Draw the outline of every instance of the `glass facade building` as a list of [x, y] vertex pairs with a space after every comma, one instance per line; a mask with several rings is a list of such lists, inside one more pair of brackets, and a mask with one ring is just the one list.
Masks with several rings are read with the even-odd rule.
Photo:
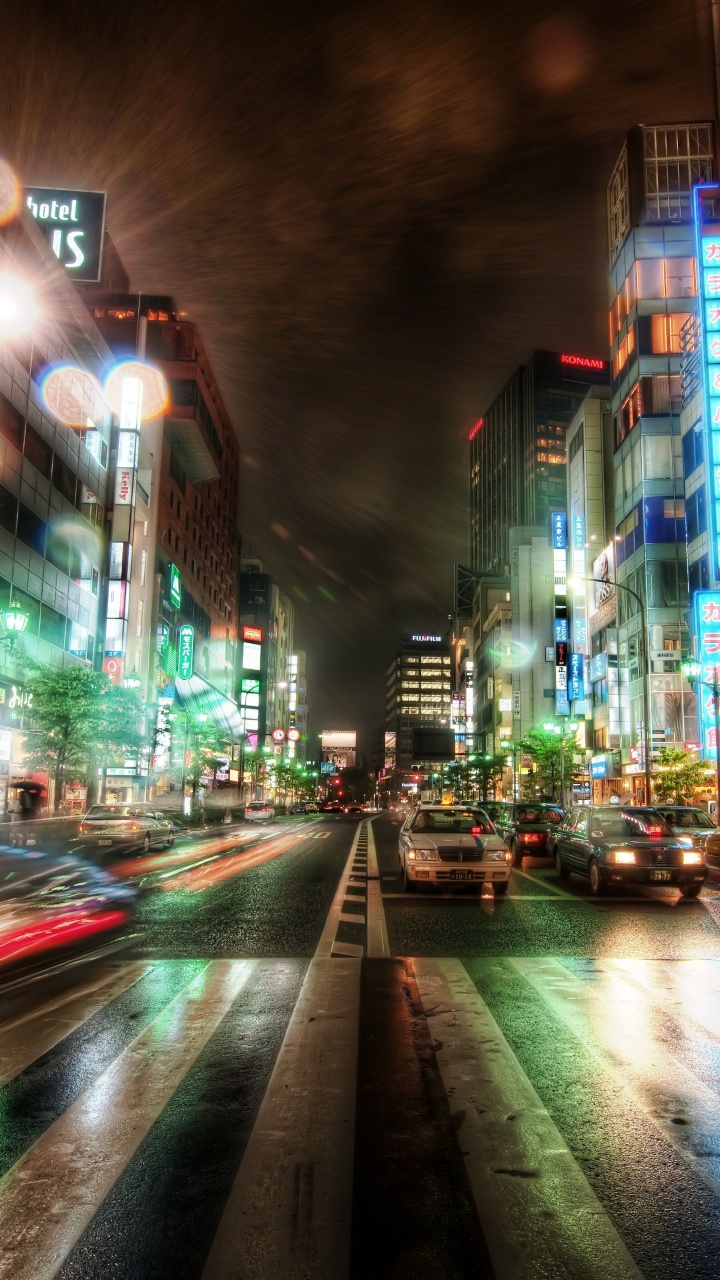
[[681, 351], [698, 289], [692, 225], [692, 186], [713, 179], [713, 128], [709, 122], [684, 124], [639, 126], [629, 132], [608, 187], [608, 231], [610, 270], [610, 329], [612, 384], [615, 551], [617, 582], [638, 594], [645, 607], [645, 635], [640, 608], [629, 591], [618, 591], [618, 663], [620, 675], [621, 744], [623, 771], [639, 794], [643, 746], [642, 681], [649, 681], [652, 747], [697, 740], [696, 700], [680, 674], [680, 657], [689, 644], [685, 615], [689, 605], [686, 539], [696, 540], [704, 509], [694, 487], [686, 495], [685, 479], [697, 466], [681, 436], [682, 384]]
[[413, 763], [413, 730], [424, 728], [451, 728], [452, 660], [450, 647], [440, 637], [404, 637], [398, 653], [388, 669], [386, 689], [386, 734], [394, 735], [396, 769], [409, 769]]

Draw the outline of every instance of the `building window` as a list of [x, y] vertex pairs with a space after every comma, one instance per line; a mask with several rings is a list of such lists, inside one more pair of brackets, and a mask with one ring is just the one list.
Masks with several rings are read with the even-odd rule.
[[705, 486], [701, 485], [693, 494], [688, 496], [685, 504], [687, 516], [687, 537], [689, 543], [706, 531], [707, 527], [706, 494]]
[[648, 126], [643, 128], [644, 164], [645, 220], [649, 222], [668, 222], [689, 221], [691, 214], [691, 192], [694, 185], [712, 181], [713, 168], [712, 131], [709, 125]]

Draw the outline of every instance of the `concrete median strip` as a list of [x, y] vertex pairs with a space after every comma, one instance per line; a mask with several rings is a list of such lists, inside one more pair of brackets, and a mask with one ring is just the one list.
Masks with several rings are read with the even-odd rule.
[[542, 1280], [549, 1276], [572, 1276], [574, 1280], [629, 1280], [641, 1274], [510, 1048], [498, 1026], [460, 961], [420, 959], [412, 961], [424, 1010], [435, 1040], [437, 1061], [454, 1116], [470, 1182], [497, 1280]]

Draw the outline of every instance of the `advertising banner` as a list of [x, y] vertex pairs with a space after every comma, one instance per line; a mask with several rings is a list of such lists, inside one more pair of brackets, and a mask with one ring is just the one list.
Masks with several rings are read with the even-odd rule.
[[[694, 598], [695, 623], [697, 658], [701, 665], [700, 680], [713, 684], [720, 678], [720, 591], [698, 591]], [[697, 684], [697, 691], [702, 757], [715, 760], [717, 748], [717, 727], [715, 698], [712, 690]]]

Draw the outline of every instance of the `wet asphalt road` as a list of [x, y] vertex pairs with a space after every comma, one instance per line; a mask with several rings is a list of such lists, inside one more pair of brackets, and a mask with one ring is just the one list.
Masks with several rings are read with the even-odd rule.
[[[0, 1277], [154, 1278], [282, 1275], [433, 1280], [473, 1277], [712, 1277], [720, 1272], [720, 892], [710, 885], [694, 903], [658, 888], [594, 901], [580, 878], [560, 883], [547, 865], [525, 863], [501, 902], [465, 889], [454, 895], [402, 895], [396, 852], [398, 823], [379, 817], [351, 854], [357, 818], [307, 815], [250, 831], [244, 826], [196, 834], [121, 869], [143, 887], [129, 948], [5, 993], [0, 1011]], [[272, 1152], [264, 1200], [274, 1208], [257, 1241], [242, 1175], [266, 1145]], [[323, 1115], [334, 1115], [335, 1093], [350, 1115], [349, 1144], [332, 1153], [337, 1117], [323, 1140]], [[337, 1187], [349, 1210], [323, 1216]], [[375, 856], [383, 904], [372, 902]]]

